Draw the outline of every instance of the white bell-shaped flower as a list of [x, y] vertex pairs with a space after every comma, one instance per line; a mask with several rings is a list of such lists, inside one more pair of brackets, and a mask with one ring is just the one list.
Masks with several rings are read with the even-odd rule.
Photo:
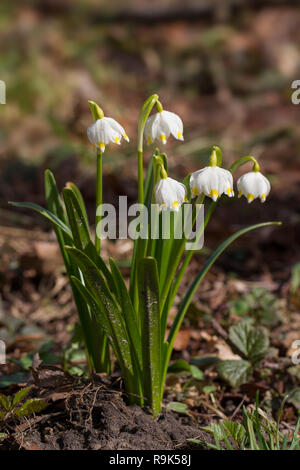
[[187, 199], [187, 193], [185, 185], [169, 177], [167, 177], [162, 179], [156, 184], [155, 189], [155, 198], [156, 202], [160, 207], [160, 209], [171, 210], [178, 211], [180, 207]]
[[221, 168], [217, 166], [209, 166], [204, 168], [193, 173], [190, 178], [190, 185], [192, 199], [193, 198], [203, 193], [207, 196], [211, 198], [215, 201], [224, 193], [230, 197], [234, 196], [233, 187], [233, 179], [232, 175], [228, 170]]
[[152, 144], [154, 141], [158, 141], [162, 143], [162, 144], [166, 144], [168, 138], [171, 134], [177, 139], [183, 141], [183, 125], [182, 121], [180, 117], [174, 113], [167, 111], [163, 110], [154, 114], [147, 119], [145, 127], [145, 137], [148, 144]]
[[115, 120], [108, 117], [104, 117], [96, 120], [93, 124], [88, 127], [87, 131], [87, 135], [90, 141], [95, 147], [100, 149], [103, 154], [106, 146], [110, 141], [119, 145], [120, 145], [122, 137], [129, 143], [129, 139], [123, 127]]
[[261, 200], [261, 202], [265, 202], [266, 198], [270, 192], [271, 186], [268, 180], [263, 174], [258, 171], [251, 171], [241, 176], [237, 181], [238, 197], [241, 197], [243, 194], [247, 199], [249, 204], [255, 199], [259, 197]]

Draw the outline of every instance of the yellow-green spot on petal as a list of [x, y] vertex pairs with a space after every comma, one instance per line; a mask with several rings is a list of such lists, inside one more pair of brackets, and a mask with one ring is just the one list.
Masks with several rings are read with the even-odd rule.
[[226, 191], [227, 195], [229, 195], [230, 196], [233, 190], [233, 189], [229, 187], [229, 189], [228, 187]]
[[105, 150], [105, 146], [104, 142], [98, 142], [98, 146], [99, 146], [101, 151], [103, 152]]
[[214, 197], [218, 197], [219, 194], [218, 190], [214, 189], [212, 189], [209, 194], [209, 195], [212, 199]]
[[252, 193], [248, 193], [247, 196], [247, 200], [250, 202], [254, 200], [254, 195]]
[[180, 205], [178, 201], [174, 201], [172, 204], [172, 208], [177, 209], [179, 206]]
[[188, 198], [187, 200], [187, 196], [184, 197], [184, 202], [187, 202]]
[[242, 195], [242, 191], [240, 190], [239, 190], [238, 195], [239, 199]]
[[261, 199], [263, 203], [266, 199], [266, 193], [264, 193], [261, 195]]
[[152, 142], [151, 136], [150, 138], [148, 135], [147, 139], [147, 143], [150, 145]]
[[178, 131], [177, 134], [177, 138], [180, 139], [181, 139], [182, 135], [182, 132]]
[[192, 193], [195, 197], [196, 196], [199, 194], [199, 190], [195, 187], [193, 188], [192, 189]]
[[162, 143], [166, 143], [166, 136], [163, 134], [161, 134], [160, 137]]
[[119, 137], [115, 137], [114, 142], [118, 144], [120, 140]]

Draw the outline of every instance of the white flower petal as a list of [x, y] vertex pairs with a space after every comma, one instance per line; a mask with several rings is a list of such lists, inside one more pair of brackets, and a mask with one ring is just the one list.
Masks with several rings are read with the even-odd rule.
[[270, 192], [271, 187], [270, 183], [266, 177], [259, 172], [252, 171], [243, 175], [238, 179], [237, 184], [239, 198], [243, 195], [247, 198], [249, 204], [255, 199], [259, 197], [263, 203]]
[[125, 140], [129, 141], [124, 129], [118, 122], [111, 118], [107, 117], [104, 117], [94, 122], [87, 130], [87, 135], [91, 143], [95, 146], [99, 148], [103, 152], [105, 151], [105, 147], [108, 143], [112, 142], [120, 145], [123, 136]]
[[155, 189], [155, 199], [157, 204], [159, 204], [161, 209], [178, 211], [181, 205], [185, 202], [186, 198], [186, 188], [184, 184], [180, 183], [173, 179], [169, 177], [162, 179], [156, 184]]
[[202, 193], [216, 201], [223, 193], [231, 197], [233, 196], [233, 180], [232, 175], [229, 171], [224, 169], [217, 166], [206, 167], [192, 174], [190, 180], [190, 185], [192, 197], [196, 197], [198, 195]]
[[183, 140], [183, 125], [182, 121], [179, 116], [174, 113], [167, 111], [163, 110], [154, 114], [147, 119], [145, 127], [145, 137], [148, 144], [152, 144], [155, 140], [164, 144], [167, 142], [168, 137], [172, 134], [175, 138], [179, 140]]

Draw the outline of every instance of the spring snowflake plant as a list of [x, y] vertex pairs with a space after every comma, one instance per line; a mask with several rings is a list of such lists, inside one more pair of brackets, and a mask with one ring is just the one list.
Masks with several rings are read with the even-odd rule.
[[[111, 373], [112, 367], [110, 352], [111, 346], [120, 367], [129, 402], [151, 407], [154, 416], [160, 412], [165, 380], [175, 339], [195, 292], [210, 268], [223, 251], [237, 238], [253, 229], [279, 223], [273, 222], [260, 223], [240, 230], [223, 242], [211, 255], [195, 277], [182, 300], [170, 330], [167, 336], [167, 318], [185, 273], [195, 251], [185, 251], [186, 238], [177, 239], [172, 230], [168, 240], [161, 236], [160, 224], [158, 228], [159, 238], [137, 238], [134, 243], [129, 289], [115, 260], [111, 259], [107, 265], [101, 256], [101, 237], [97, 236], [101, 230], [101, 213], [96, 210], [95, 225], [97, 229], [94, 243], [91, 237], [88, 219], [83, 197], [74, 183], [67, 183], [60, 196], [53, 174], [48, 169], [45, 173], [45, 189], [47, 210], [33, 203], [11, 203], [17, 207], [34, 209], [50, 220], [57, 238], [70, 282], [82, 330], [90, 373], [94, 371]], [[248, 162], [253, 162], [253, 171], [241, 177], [238, 183], [240, 195], [244, 194], [250, 203], [257, 196], [264, 202], [270, 190], [270, 184], [260, 172], [258, 162], [251, 156], [239, 158], [228, 170], [221, 168], [222, 158], [221, 149], [213, 147], [208, 167], [189, 175], [181, 184], [168, 176], [167, 156], [156, 149], [153, 153], [144, 178], [143, 151], [144, 138], [150, 146], [155, 140], [164, 144], [171, 135], [179, 140], [183, 140], [183, 123], [178, 115], [164, 110], [156, 94], [146, 100], [141, 109], [138, 124], [138, 201], [150, 210], [151, 203], [156, 202], [160, 208], [160, 217], [166, 211], [170, 211], [172, 218], [181, 217], [183, 205], [187, 202], [193, 205], [209, 203], [202, 227], [196, 237], [201, 236], [221, 196], [234, 197], [232, 175], [238, 167]], [[96, 207], [102, 204], [102, 162], [104, 149], [111, 142], [120, 144], [122, 139], [129, 140], [122, 126], [113, 119], [105, 117], [100, 107], [94, 102], [89, 102], [94, 122], [88, 129], [88, 138], [96, 149], [97, 161], [97, 176]], [[158, 111], [149, 117], [154, 105]]]

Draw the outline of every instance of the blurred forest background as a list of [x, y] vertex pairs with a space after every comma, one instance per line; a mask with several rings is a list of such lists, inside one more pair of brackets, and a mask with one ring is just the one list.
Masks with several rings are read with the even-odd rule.
[[[262, 171], [272, 182], [272, 190], [266, 204], [223, 197], [206, 233], [204, 255], [235, 230], [251, 223], [281, 219], [283, 226], [254, 232], [235, 244], [220, 260], [202, 285], [194, 305], [202, 327], [208, 317], [218, 312], [220, 322], [243, 314], [241, 304], [234, 303], [256, 289], [269, 297], [264, 311], [275, 312], [273, 345], [279, 348], [283, 356], [288, 355], [292, 340], [300, 338], [300, 301], [297, 288], [299, 280], [300, 196], [300, 105], [291, 104], [292, 82], [300, 77], [300, 10], [298, 1], [218, 0], [151, 0], [106, 1], [92, 0], [28, 0], [16, 1], [0, 0], [0, 77], [7, 85], [7, 104], [0, 107], [0, 248], [1, 252], [0, 283], [2, 298], [0, 313], [0, 332], [9, 344], [8, 351], [16, 361], [50, 337], [62, 344], [67, 343], [66, 323], [73, 325], [76, 318], [53, 233], [45, 221], [36, 214], [9, 208], [7, 201], [31, 201], [44, 205], [43, 172], [48, 167], [55, 173], [60, 188], [71, 179], [82, 189], [92, 218], [95, 195], [95, 156], [86, 136], [86, 129], [92, 121], [87, 101], [91, 99], [99, 103], [107, 115], [115, 118], [124, 126], [131, 139], [130, 143], [107, 148], [104, 163], [104, 200], [117, 204], [119, 194], [128, 195], [130, 202], [137, 199], [136, 126], [140, 106], [150, 94], [157, 92], [166, 109], [177, 113], [183, 118], [185, 142], [180, 143], [170, 139], [165, 149], [169, 157], [171, 176], [179, 179], [205, 165], [212, 144], [222, 147], [225, 168], [241, 155], [253, 155], [260, 160]], [[190, 327], [194, 321], [187, 319], [184, 329], [178, 337], [176, 348], [184, 355], [217, 352], [226, 356], [222, 339], [214, 334]], [[128, 269], [131, 253], [131, 241], [103, 243], [105, 257], [112, 255], [122, 261], [124, 270]], [[203, 257], [196, 255], [190, 271], [197, 272]], [[10, 372], [11, 363], [3, 371]], [[151, 156], [147, 149], [145, 161]]]

